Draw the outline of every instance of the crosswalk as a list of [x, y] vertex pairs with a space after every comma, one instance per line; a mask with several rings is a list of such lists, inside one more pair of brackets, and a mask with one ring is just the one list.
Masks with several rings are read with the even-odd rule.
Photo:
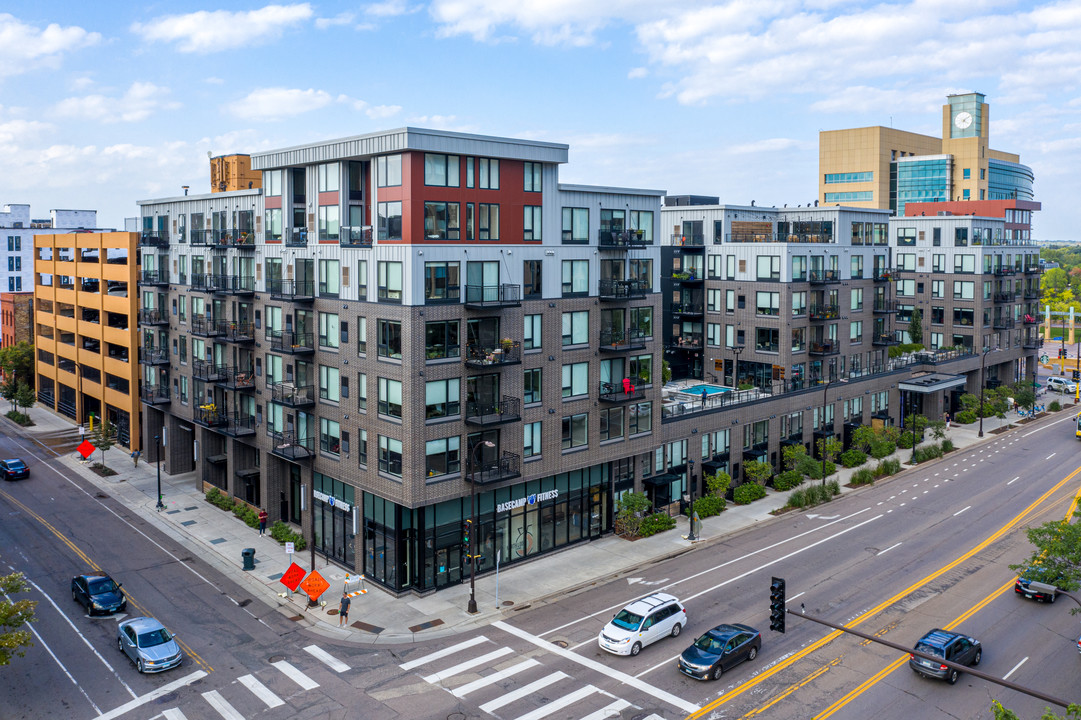
[[[459, 699], [467, 698], [484, 713], [506, 720], [543, 720], [547, 718], [564, 718], [576, 720], [608, 720], [618, 717], [623, 710], [636, 706], [591, 684], [584, 684], [565, 672], [546, 667], [544, 663], [533, 657], [522, 657], [522, 652], [511, 647], [497, 644], [483, 634], [412, 659], [398, 665], [404, 670], [418, 670], [425, 682], [443, 688]], [[661, 720], [655, 714], [646, 719]]]

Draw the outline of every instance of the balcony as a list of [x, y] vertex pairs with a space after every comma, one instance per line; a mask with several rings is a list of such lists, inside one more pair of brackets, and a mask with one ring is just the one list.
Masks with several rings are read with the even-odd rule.
[[1016, 273], [1015, 268], [1011, 267], [1006, 267], [997, 267], [992, 270], [993, 275], [1000, 277], [1005, 277], [1012, 276]]
[[215, 293], [225, 292], [228, 288], [229, 277], [225, 275], [203, 273], [192, 275], [191, 289], [196, 292]]
[[645, 390], [633, 384], [632, 380], [628, 378], [621, 383], [600, 383], [599, 392], [599, 400], [603, 402], [612, 403], [619, 403], [635, 401], [644, 399], [646, 395]]
[[306, 228], [290, 228], [288, 233], [286, 235], [286, 246], [293, 247], [306, 247], [308, 242], [308, 232]]
[[685, 315], [696, 316], [700, 316], [704, 314], [704, 307], [703, 303], [686, 302], [684, 303], [672, 303], [670, 307], [673, 315], [681, 316]]
[[813, 304], [809, 306], [808, 313], [809, 319], [813, 321], [823, 321], [839, 319], [839, 306], [836, 304]]
[[873, 304], [872, 309], [873, 313], [880, 314], [891, 314], [897, 311], [897, 304], [894, 300], [876, 299]]
[[1023, 325], [1028, 326], [1035, 326], [1040, 324], [1040, 320], [1039, 316], [1029, 314], [1025, 314], [1022, 319]]
[[1007, 292], [996, 292], [993, 296], [993, 302], [996, 304], [1010, 303], [1013, 302], [1015, 297], [1013, 293]]
[[993, 325], [994, 330], [1006, 330], [1013, 329], [1016, 324], [1013, 318], [1004, 317], [994, 318]]
[[170, 282], [169, 279], [169, 274], [167, 270], [147, 270], [141, 272], [139, 276], [138, 284], [144, 286], [168, 286]]
[[673, 282], [681, 283], [683, 285], [703, 283], [704, 277], [702, 273], [694, 269], [686, 271], [677, 271], [672, 273], [671, 278]]
[[818, 285], [835, 284], [840, 282], [839, 273], [835, 270], [811, 269], [808, 273], [808, 280], [811, 285]]
[[877, 346], [891, 346], [901, 344], [894, 333], [878, 333], [872, 335], [872, 345]]
[[677, 247], [698, 249], [696, 248], [703, 248], [705, 244], [704, 239], [704, 234], [673, 234], [671, 237], [671, 242], [673, 246]]
[[228, 418], [224, 411], [220, 410], [212, 403], [195, 408], [193, 417], [194, 422], [205, 427], [214, 428], [225, 426], [228, 422]]
[[601, 279], [599, 283], [599, 300], [609, 302], [616, 302], [644, 298], [650, 292], [650, 288], [644, 285], [638, 280]]
[[300, 333], [293, 331], [267, 331], [266, 339], [270, 344], [271, 352], [290, 354], [308, 354], [314, 352], [314, 333]]
[[839, 343], [831, 342], [811, 342], [809, 348], [809, 355], [814, 356], [833, 356], [839, 354]]
[[501, 401], [483, 402], [467, 402], [465, 413], [465, 422], [470, 425], [485, 426], [494, 426], [521, 421], [521, 398], [504, 396]]
[[156, 309], [140, 309], [138, 313], [138, 325], [154, 326], [169, 325], [169, 319], [166, 313]]
[[650, 243], [644, 240], [644, 234], [637, 231], [628, 230], [624, 231], [618, 231], [600, 230], [598, 236], [598, 245], [601, 250], [626, 250], [648, 246]]
[[169, 365], [168, 349], [149, 346], [143, 346], [139, 351], [139, 363], [146, 365]]
[[280, 432], [271, 433], [272, 441], [272, 453], [289, 460], [297, 460], [311, 458], [314, 454], [314, 436], [299, 437], [293, 432], [284, 433]]
[[165, 249], [169, 248], [169, 238], [167, 230], [145, 230], [140, 234], [139, 245], [142, 247], [151, 247]]
[[228, 278], [228, 293], [235, 296], [250, 296], [254, 294], [254, 276], [233, 275]]
[[195, 359], [192, 364], [192, 374], [193, 378], [207, 382], [217, 382], [222, 380], [225, 376], [226, 366], [217, 366], [210, 362], [200, 359]]
[[211, 236], [209, 232], [205, 230], [199, 230], [193, 229], [190, 233], [190, 245], [193, 247], [204, 247], [212, 245]]
[[171, 402], [170, 388], [166, 385], [160, 385], [156, 386], [150, 385], [143, 385], [140, 389], [140, 398], [142, 402], [152, 405], [165, 405]]
[[500, 285], [466, 285], [465, 307], [471, 309], [508, 308], [521, 306], [521, 286], [512, 284], [504, 284]]
[[266, 283], [267, 291], [272, 299], [277, 299], [295, 302], [309, 302], [314, 300], [315, 282], [310, 280], [294, 280], [268, 279]]
[[226, 341], [239, 344], [244, 344], [253, 342], [255, 337], [254, 326], [251, 322], [222, 321], [219, 325], [222, 335]]
[[1037, 350], [1040, 346], [1040, 338], [1027, 338], [1023, 340], [1022, 345], [1023, 349], [1028, 350]]
[[872, 279], [876, 282], [888, 282], [896, 278], [897, 274], [897, 269], [875, 267], [873, 270]]
[[[679, 350], [698, 351], [703, 348], [703, 337], [702, 333], [684, 333], [674, 337], [672, 343], [666, 347], [672, 350]], [[602, 351], [607, 349], [602, 345], [600, 349]], [[602, 331], [602, 343], [605, 335]], [[627, 348], [630, 349], [639, 349], [637, 348]]]
[[238, 368], [225, 366], [220, 368], [221, 376], [217, 383], [219, 387], [229, 390], [253, 390], [255, 387], [255, 378], [253, 370], [249, 367]]
[[243, 414], [235, 411], [228, 419], [227, 423], [221, 431], [225, 434], [234, 437], [241, 437], [255, 434], [255, 416]]
[[291, 383], [279, 383], [272, 384], [272, 401], [286, 406], [297, 408], [309, 407], [315, 404], [315, 392], [314, 385], [296, 386]]
[[1023, 295], [1023, 299], [1027, 301], [1037, 301], [1040, 299], [1041, 295], [1040, 291], [1037, 289], [1025, 289]]
[[638, 327], [625, 330], [619, 330], [609, 329], [601, 331], [599, 350], [603, 352], [621, 352], [644, 349], [646, 346], [644, 333]]
[[342, 226], [339, 230], [339, 243], [341, 247], [362, 248], [371, 248], [373, 245], [373, 228], [370, 226]]
[[490, 345], [475, 343], [467, 345], [464, 360], [466, 367], [483, 368], [499, 368], [511, 365], [521, 364], [521, 342], [509, 342], [496, 345]]
[[517, 478], [521, 476], [521, 467], [520, 455], [505, 451], [497, 460], [486, 462], [481, 462], [475, 472], [468, 473], [465, 478], [470, 482], [482, 485], [500, 482]]
[[238, 230], [215, 230], [213, 233], [213, 244], [218, 247], [235, 248], [251, 250], [255, 250], [255, 235], [253, 231], [247, 230], [242, 231]]
[[222, 329], [221, 324], [215, 318], [203, 316], [194, 316], [191, 321], [191, 335], [201, 337], [216, 337], [222, 334]]
[[1029, 267], [1025, 267], [1023, 270], [1024, 274], [1038, 274], [1042, 273], [1042, 269], [1038, 266], [1033, 266]]

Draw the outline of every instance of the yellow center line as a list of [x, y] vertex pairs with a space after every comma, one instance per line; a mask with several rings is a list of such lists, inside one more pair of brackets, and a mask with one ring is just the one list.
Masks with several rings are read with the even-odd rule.
[[[5, 491], [0, 490], [0, 495], [19, 508], [47, 529], [66, 546], [95, 571], [102, 571], [102, 568], [71, 540], [40, 515]], [[174, 638], [178, 644], [198, 664], [208, 672], [213, 672], [213, 668], [207, 663], [193, 650], [179, 639]], [[129, 591], [125, 591], [128, 603], [147, 617], [152, 617], [151, 613], [142, 605], [132, 597]]]
[[[855, 627], [899, 601], [916, 590], [943, 575], [980, 552], [1011, 530], [1036, 508], [1081, 472], [1081, 467], [1078, 467], [990, 536], [967, 552], [936, 571], [933, 572], [871, 609], [866, 611], [845, 626]], [[695, 720], [702, 717], [716, 708], [746, 692], [842, 635], [844, 631], [834, 630], [760, 675], [735, 688], [688, 716], [686, 720]], [[1071, 509], [1076, 505], [1076, 501], [1071, 505]]]

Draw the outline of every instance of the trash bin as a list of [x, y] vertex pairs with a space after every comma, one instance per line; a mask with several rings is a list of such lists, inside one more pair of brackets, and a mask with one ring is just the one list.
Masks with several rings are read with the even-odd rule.
[[242, 569], [246, 571], [255, 569], [255, 548], [246, 548], [242, 550], [243, 567]]

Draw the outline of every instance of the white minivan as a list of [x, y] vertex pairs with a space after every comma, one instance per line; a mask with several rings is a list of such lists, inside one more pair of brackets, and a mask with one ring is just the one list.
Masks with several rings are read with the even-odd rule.
[[600, 648], [614, 654], [636, 656], [642, 648], [664, 637], [676, 637], [687, 624], [686, 608], [673, 596], [665, 593], [655, 593], [631, 603], [613, 617], [612, 621], [606, 624], [598, 636], [598, 643]]
[[1047, 387], [1049, 391], [1061, 393], [1075, 393], [1077, 389], [1076, 383], [1068, 378], [1060, 376], [1054, 376], [1047, 379]]

